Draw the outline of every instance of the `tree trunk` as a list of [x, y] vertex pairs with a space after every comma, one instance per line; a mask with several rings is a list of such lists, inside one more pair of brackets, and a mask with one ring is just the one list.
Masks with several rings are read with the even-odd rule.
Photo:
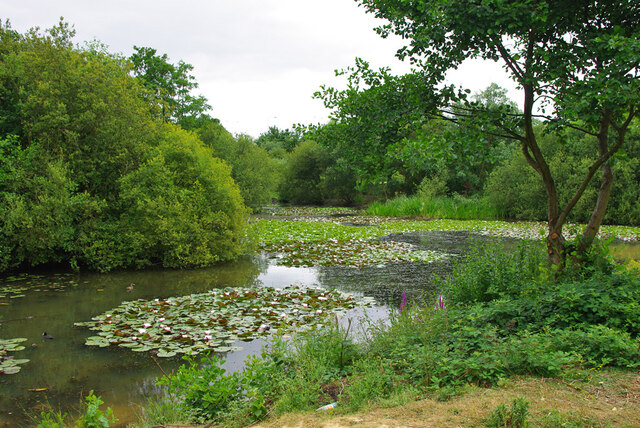
[[547, 243], [549, 263], [556, 268], [556, 272], [559, 273], [563, 270], [566, 264], [566, 251], [565, 240], [562, 231], [562, 224], [557, 224], [551, 220], [549, 223], [549, 232], [547, 236]]
[[613, 175], [611, 166], [608, 162], [602, 166], [602, 180], [596, 204], [586, 228], [585, 229], [578, 245], [578, 254], [581, 255], [585, 253], [592, 244], [598, 233], [607, 209], [608, 202], [613, 184]]

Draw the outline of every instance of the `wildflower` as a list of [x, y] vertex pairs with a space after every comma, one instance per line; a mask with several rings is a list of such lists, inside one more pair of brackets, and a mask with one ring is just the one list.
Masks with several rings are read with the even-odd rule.
[[138, 330], [139, 334], [144, 334], [146, 333], [146, 329], [142, 328], [141, 328], [139, 329]]
[[151, 326], [151, 324], [146, 322], [142, 325], [146, 328], [150, 328]]
[[407, 301], [406, 294], [403, 290], [402, 295], [402, 299], [400, 307], [400, 312], [402, 312], [407, 306]]
[[443, 295], [439, 295], [436, 301], [435, 305], [435, 309], [438, 310], [444, 310], [446, 306], [446, 300], [444, 296]]

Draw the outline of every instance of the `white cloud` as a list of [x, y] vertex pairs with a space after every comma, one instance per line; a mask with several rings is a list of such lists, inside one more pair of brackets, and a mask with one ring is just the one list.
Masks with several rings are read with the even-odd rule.
[[[16, 30], [24, 31], [33, 26], [48, 28], [57, 23], [60, 16], [75, 26], [78, 41], [97, 39], [109, 45], [111, 51], [129, 55], [134, 45], [153, 47], [175, 62], [181, 59], [195, 66], [194, 74], [200, 85], [200, 93], [208, 98], [213, 108], [212, 115], [219, 118], [231, 132], [257, 136], [273, 124], [285, 129], [295, 123], [311, 123], [324, 122], [328, 114], [321, 101], [310, 99], [323, 83], [337, 84], [332, 70], [352, 65], [355, 57], [362, 57], [376, 67], [389, 66], [397, 73], [408, 71], [409, 67], [394, 58], [395, 51], [402, 45], [398, 38], [381, 39], [372, 29], [380, 23], [351, 0], [193, 0], [180, 3], [166, 0], [112, 0], [107, 2], [92, 0], [0, 0], [0, 9]], [[452, 74], [456, 81], [475, 91], [484, 89], [492, 81], [505, 82], [494, 69], [481, 70], [477, 66]]]

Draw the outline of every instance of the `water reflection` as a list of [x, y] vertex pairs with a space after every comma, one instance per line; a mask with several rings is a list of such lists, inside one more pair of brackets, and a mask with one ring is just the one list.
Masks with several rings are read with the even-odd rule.
[[[350, 268], [338, 267], [300, 268], [276, 266], [266, 258], [256, 257], [201, 270], [125, 272], [107, 274], [80, 274], [69, 277], [76, 285], [57, 292], [50, 290], [25, 292], [25, 297], [5, 300], [6, 305], [0, 306], [0, 338], [27, 337], [26, 349], [16, 354], [18, 358], [30, 358], [17, 375], [0, 376], [0, 426], [8, 426], [12, 423], [29, 424], [22, 411], [37, 413], [42, 403], [48, 402], [57, 409], [77, 408], [81, 396], [94, 389], [116, 413], [122, 425], [135, 419], [135, 404], [143, 402], [155, 389], [153, 379], [163, 374], [147, 353], [136, 353], [122, 348], [104, 349], [84, 346], [84, 340], [93, 333], [84, 328], [73, 328], [73, 322], [85, 321], [128, 300], [190, 294], [228, 286], [243, 287], [258, 284], [275, 287], [293, 284], [310, 285], [314, 284], [375, 297], [381, 305], [366, 311], [370, 323], [386, 319], [389, 307], [398, 308], [403, 291], [412, 302], [420, 301], [433, 292], [433, 276], [444, 275], [451, 269], [447, 260], [428, 263], [396, 263], [381, 267]], [[492, 239], [465, 232], [423, 232], [393, 236], [387, 239], [412, 243], [421, 249], [446, 252], [451, 260], [466, 251], [471, 243], [480, 239]], [[230, 371], [240, 370], [246, 356], [258, 354], [265, 342], [258, 340], [248, 343], [240, 343], [243, 349], [227, 356], [224, 367]], [[352, 332], [362, 332], [366, 325], [356, 322], [365, 313], [353, 312], [340, 320], [344, 327], [352, 318]], [[176, 369], [182, 361], [178, 358], [158, 360], [165, 372]], [[44, 340], [41, 335], [46, 330], [54, 340]], [[30, 392], [38, 388], [47, 388], [46, 392]], [[52, 276], [42, 280], [51, 282], [58, 279]], [[640, 245], [635, 245], [631, 251], [640, 252]], [[516, 239], [504, 242], [512, 247]]]

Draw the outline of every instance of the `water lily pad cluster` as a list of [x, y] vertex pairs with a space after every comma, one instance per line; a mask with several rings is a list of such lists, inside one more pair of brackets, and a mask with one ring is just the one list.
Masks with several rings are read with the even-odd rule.
[[181, 353], [199, 353], [204, 351], [227, 352], [236, 349], [231, 346], [238, 341], [247, 341], [267, 336], [272, 332], [281, 328], [285, 330], [316, 325], [325, 321], [328, 316], [337, 312], [373, 303], [373, 299], [364, 297], [359, 298], [334, 290], [291, 286], [280, 289], [265, 287], [231, 288], [165, 299], [126, 301], [116, 308], [95, 317], [89, 322], [76, 323], [75, 326], [85, 326], [99, 333], [86, 339], [85, 345], [102, 347], [119, 346], [139, 352], [156, 350], [159, 357], [169, 357]]
[[23, 275], [10, 276], [0, 279], [0, 300], [6, 303], [6, 299], [15, 299], [25, 297], [28, 292], [41, 292], [62, 291], [70, 287], [75, 287], [79, 285], [75, 275], [71, 274], [57, 274], [49, 276], [23, 274]]
[[402, 261], [413, 262], [428, 262], [441, 259], [446, 255], [432, 251], [416, 250], [412, 244], [390, 241], [354, 240], [339, 240], [331, 239], [327, 241], [317, 242], [296, 241], [281, 243], [265, 244], [261, 248], [265, 253], [278, 255], [277, 262], [282, 265], [289, 266], [331, 266], [362, 267], [372, 265], [383, 265], [389, 262], [398, 262]]
[[357, 215], [361, 212], [352, 208], [346, 207], [271, 207], [268, 211], [270, 215], [285, 216], [321, 216], [344, 215]]
[[19, 373], [20, 369], [20, 365], [29, 362], [29, 359], [17, 359], [12, 356], [8, 356], [7, 353], [23, 350], [25, 346], [19, 345], [28, 339], [24, 338], [15, 338], [13, 339], [0, 339], [0, 375], [6, 374], [6, 375]]

